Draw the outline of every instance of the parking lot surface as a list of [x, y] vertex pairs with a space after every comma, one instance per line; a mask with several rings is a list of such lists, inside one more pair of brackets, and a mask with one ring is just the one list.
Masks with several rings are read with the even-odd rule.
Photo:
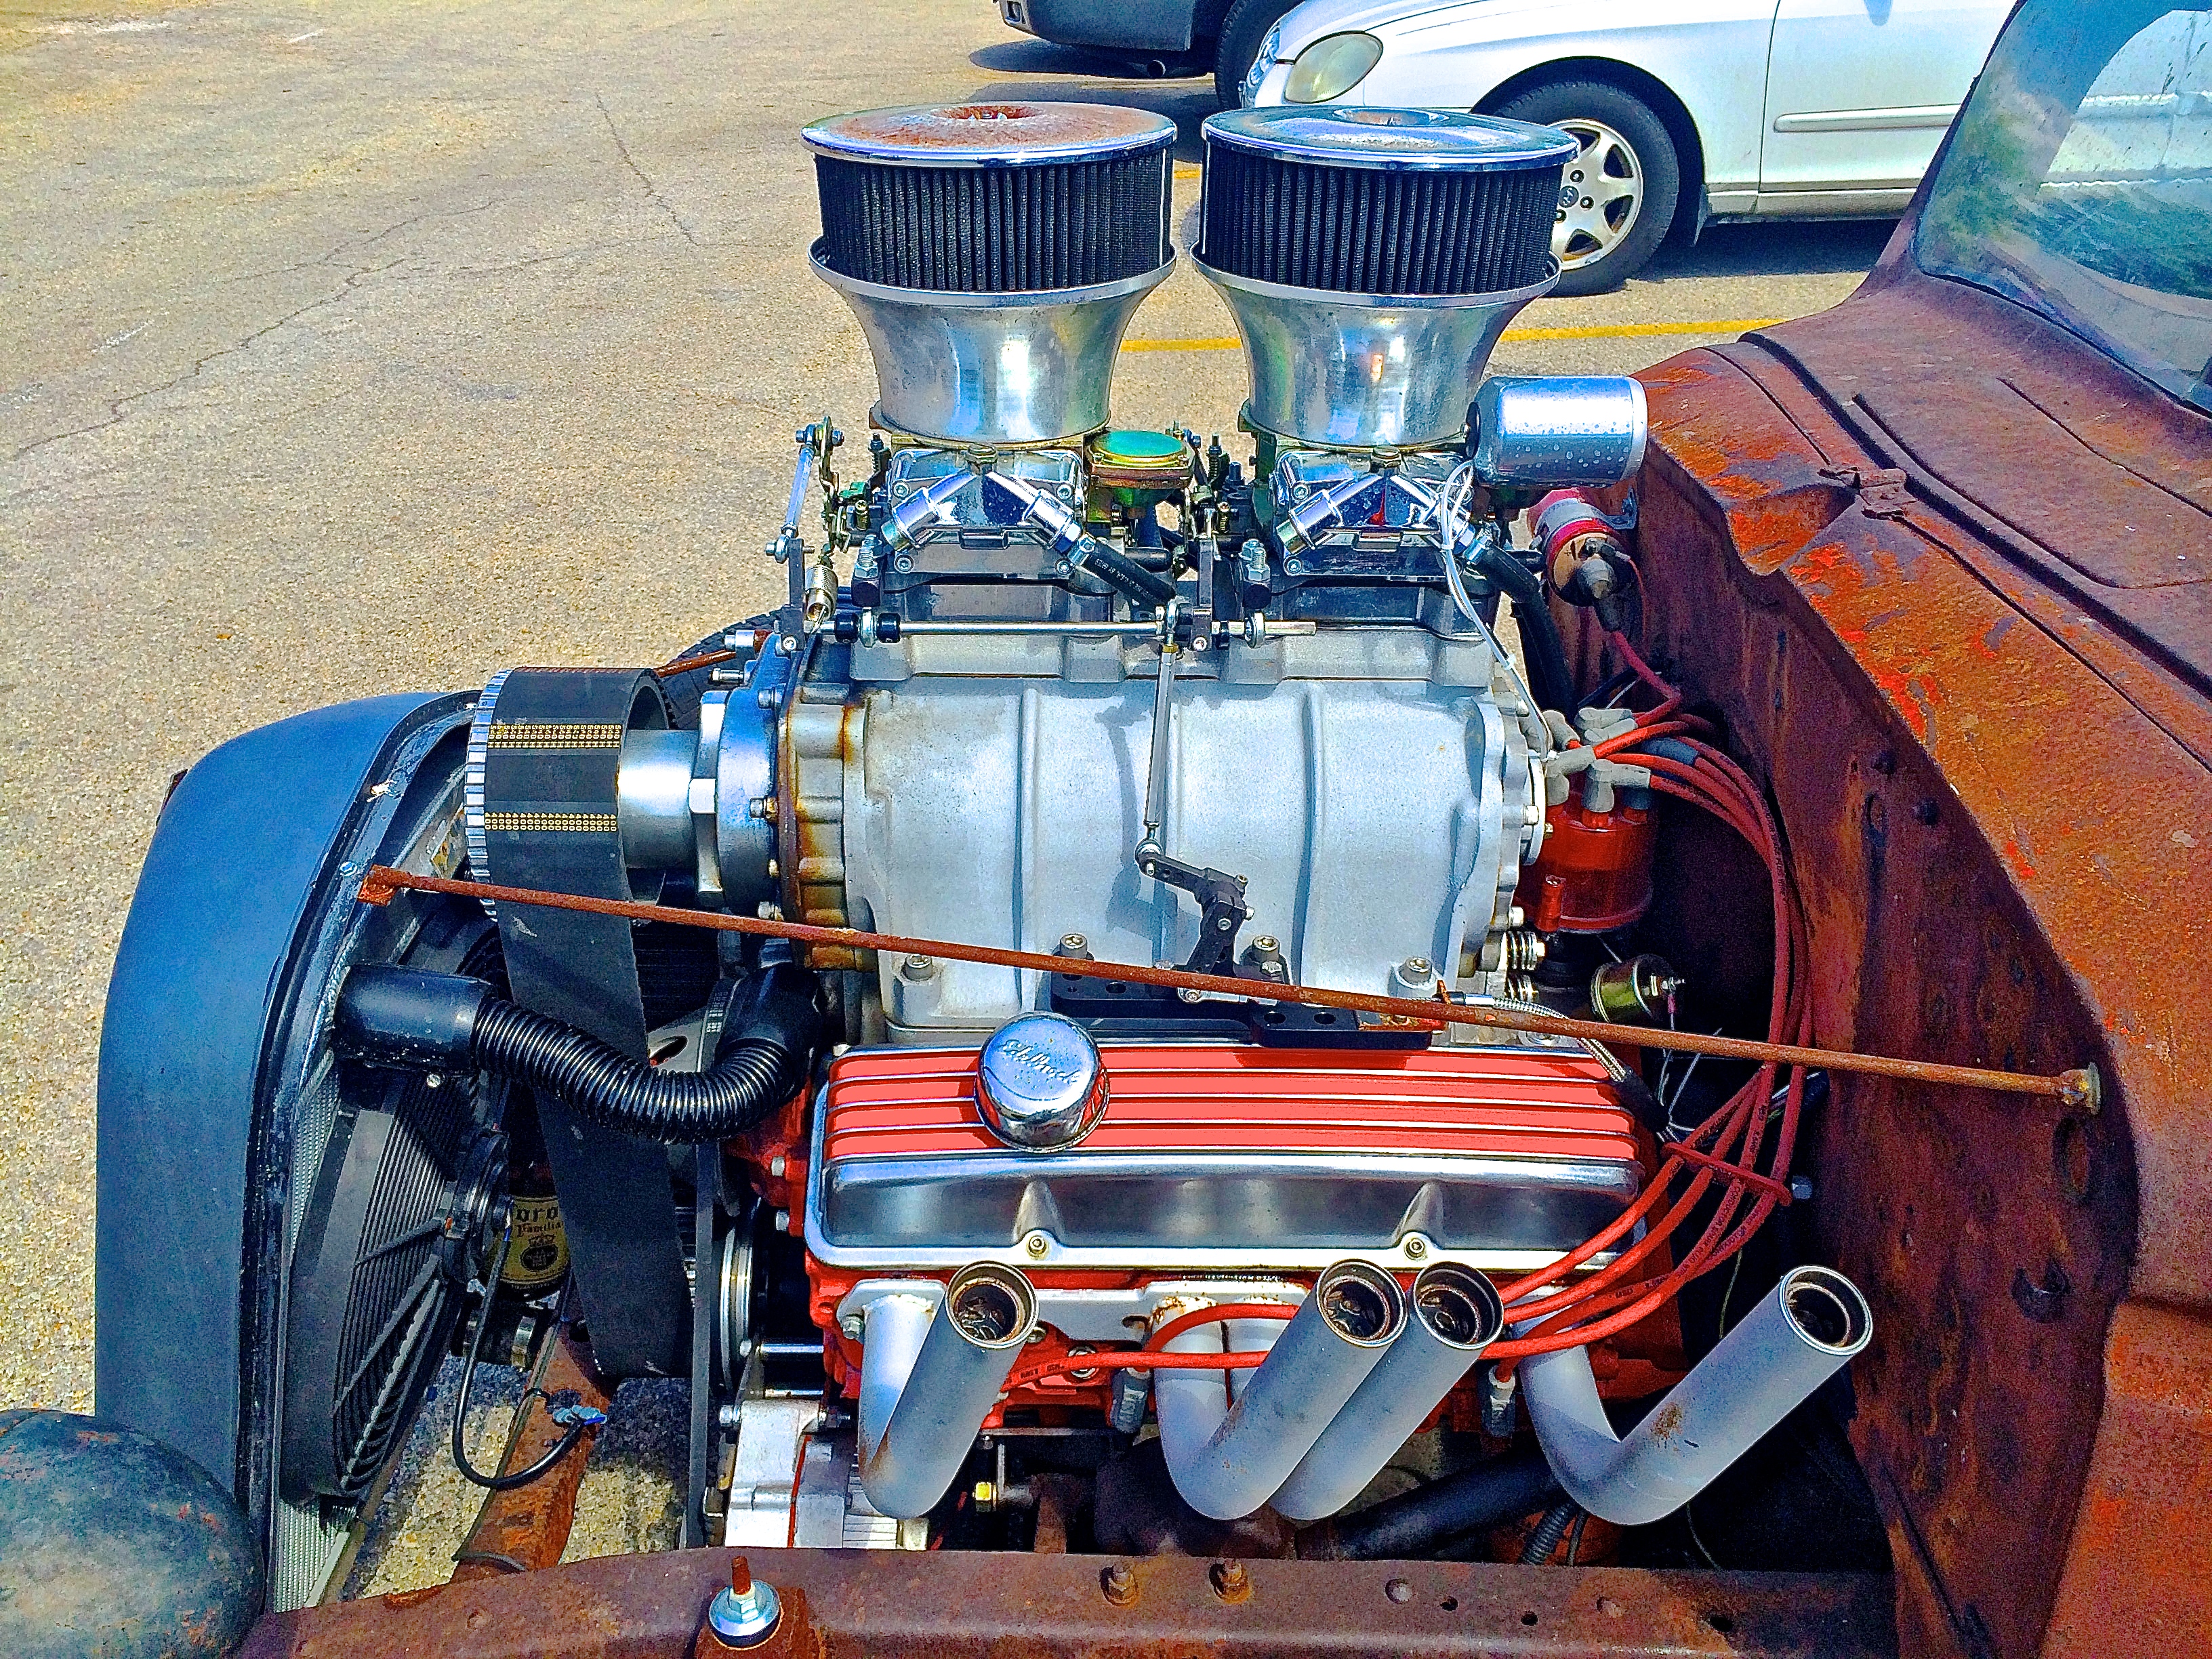
[[[386, 690], [472, 686], [506, 663], [649, 662], [772, 599], [781, 577], [759, 554], [787, 487], [793, 425], [826, 407], [859, 434], [873, 391], [857, 326], [805, 262], [817, 217], [800, 125], [840, 109], [937, 100], [1093, 98], [1145, 105], [1179, 121], [1178, 210], [1194, 207], [1206, 82], [1137, 82], [1069, 73], [1080, 61], [1007, 33], [987, 0], [848, 0], [836, 7], [645, 0], [544, 8], [450, 0], [76, 12], [18, 0], [0, 15], [0, 674], [8, 726], [0, 775], [0, 1405], [90, 1406], [94, 1069], [105, 983], [138, 866], [169, 776], [234, 732], [310, 707]], [[1881, 249], [1887, 226], [1720, 228], [1613, 295], [1532, 306], [1495, 359], [1501, 370], [1623, 370], [1842, 298]], [[1115, 387], [1117, 420], [1233, 434], [1243, 371], [1226, 311], [1187, 269], [1139, 312]]]

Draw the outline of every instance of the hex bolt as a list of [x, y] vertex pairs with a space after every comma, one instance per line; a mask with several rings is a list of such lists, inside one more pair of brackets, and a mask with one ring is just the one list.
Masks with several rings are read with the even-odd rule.
[[858, 1341], [863, 1339], [865, 1333], [864, 1321], [859, 1316], [848, 1316], [839, 1320], [839, 1329], [842, 1335], [848, 1340]]
[[1215, 1593], [1223, 1601], [1233, 1602], [1248, 1599], [1251, 1594], [1251, 1584], [1248, 1572], [1241, 1562], [1233, 1560], [1216, 1561], [1209, 1570], [1209, 1577]]
[[732, 1557], [731, 1587], [717, 1592], [707, 1612], [708, 1632], [722, 1650], [744, 1650], [760, 1646], [774, 1635], [781, 1619], [780, 1601], [772, 1587], [752, 1578], [744, 1556]]
[[787, 1172], [787, 1159], [785, 1154], [778, 1153], [771, 1158], [769, 1168], [769, 1173], [772, 1178], [781, 1179]]
[[902, 963], [900, 970], [902, 976], [911, 981], [925, 981], [932, 977], [937, 969], [934, 959], [926, 955], [908, 955]]
[[1127, 1565], [1117, 1563], [1103, 1570], [1099, 1577], [1103, 1595], [1110, 1604], [1118, 1607], [1130, 1607], [1138, 1598], [1138, 1587], [1133, 1573]]

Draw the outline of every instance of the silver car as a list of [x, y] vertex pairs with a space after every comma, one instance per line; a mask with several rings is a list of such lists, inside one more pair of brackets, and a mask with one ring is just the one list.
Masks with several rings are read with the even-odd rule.
[[1600, 292], [1640, 269], [1678, 222], [1692, 234], [1708, 222], [1781, 216], [1875, 217], [1902, 211], [2010, 9], [2012, 0], [1304, 0], [1265, 35], [1238, 91], [1245, 105], [1339, 104], [1468, 109], [1562, 127], [1583, 146], [1563, 183], [1554, 238], [1564, 295]]

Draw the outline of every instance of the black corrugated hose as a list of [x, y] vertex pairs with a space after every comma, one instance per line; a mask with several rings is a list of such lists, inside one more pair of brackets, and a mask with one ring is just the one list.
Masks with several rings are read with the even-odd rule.
[[1530, 1533], [1520, 1554], [1520, 1565], [1541, 1565], [1549, 1561], [1578, 1513], [1578, 1506], [1571, 1501], [1563, 1501], [1547, 1510]]
[[567, 1023], [498, 998], [483, 981], [386, 966], [364, 964], [349, 974], [340, 995], [337, 1039], [344, 1051], [376, 1062], [490, 1071], [558, 1100], [580, 1115], [622, 1133], [675, 1144], [712, 1143], [746, 1132], [787, 1103], [805, 1084], [818, 1031], [813, 976], [793, 965], [778, 963], [757, 969], [737, 987], [720, 1044], [708, 1066], [695, 1074], [668, 1072], [629, 1056]]

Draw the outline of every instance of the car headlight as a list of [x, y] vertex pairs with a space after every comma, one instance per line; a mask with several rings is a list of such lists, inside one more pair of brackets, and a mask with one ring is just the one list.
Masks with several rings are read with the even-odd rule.
[[1380, 59], [1383, 51], [1382, 41], [1365, 33], [1346, 33], [1326, 36], [1304, 48], [1294, 62], [1283, 91], [1286, 103], [1318, 104], [1337, 100], [1358, 85]]
[[1240, 104], [1249, 106], [1260, 86], [1274, 64], [1281, 44], [1282, 25], [1279, 20], [1267, 32], [1239, 86]]

